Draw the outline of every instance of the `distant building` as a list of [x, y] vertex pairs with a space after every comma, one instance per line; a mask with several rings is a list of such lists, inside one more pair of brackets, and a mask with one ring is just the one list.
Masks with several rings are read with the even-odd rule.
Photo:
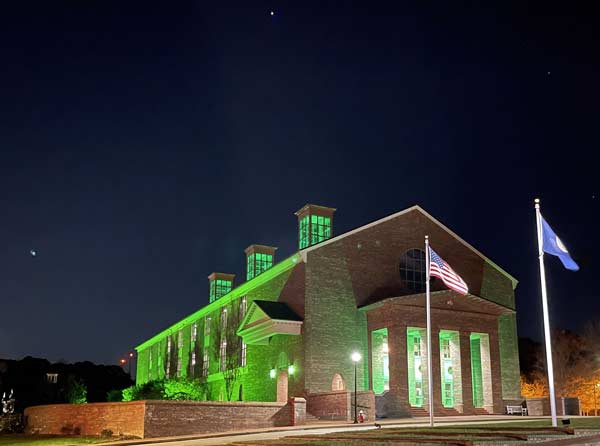
[[[349, 360], [352, 352], [359, 351], [364, 358], [358, 364], [358, 390], [374, 392], [378, 415], [397, 416], [424, 415], [428, 407], [425, 295], [425, 271], [424, 236], [429, 234], [432, 247], [468, 282], [470, 294], [462, 296], [445, 288], [439, 279], [432, 280], [432, 333], [434, 402], [437, 414], [502, 413], [505, 404], [520, 397], [519, 370], [514, 289], [518, 283], [514, 278], [418, 206], [410, 208], [334, 237], [333, 220], [335, 209], [308, 204], [298, 211], [298, 252], [275, 263], [275, 247], [252, 245], [246, 249], [247, 281], [235, 288], [233, 275], [215, 272], [209, 276], [209, 304], [138, 346], [137, 384], [164, 377], [192, 375], [206, 378], [211, 399], [226, 399], [225, 384], [227, 371], [231, 366], [226, 352], [235, 351], [238, 373], [231, 399], [249, 401], [284, 401], [293, 396], [308, 397], [308, 409], [323, 413], [316, 402], [327, 400], [330, 406], [336, 393], [354, 390], [354, 364]], [[238, 337], [226, 336], [223, 326], [234, 327]]]

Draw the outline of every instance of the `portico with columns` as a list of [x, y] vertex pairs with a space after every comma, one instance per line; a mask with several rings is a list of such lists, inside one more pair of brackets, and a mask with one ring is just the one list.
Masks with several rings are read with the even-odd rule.
[[[450, 291], [441, 291], [432, 294], [432, 325], [431, 330], [433, 401], [435, 415], [502, 413], [503, 406], [498, 329], [498, 318], [503, 315], [512, 314], [512, 310], [472, 295], [462, 296]], [[423, 294], [387, 299], [361, 309], [367, 315], [369, 338], [369, 368], [371, 380], [371, 388], [375, 393], [378, 415], [390, 417], [424, 415], [428, 413], [429, 403], [427, 360], [426, 316]], [[378, 338], [382, 332], [387, 332], [387, 344], [381, 349]], [[378, 382], [381, 375], [389, 376], [389, 384], [383, 388]], [[381, 360], [386, 354], [388, 360]]]

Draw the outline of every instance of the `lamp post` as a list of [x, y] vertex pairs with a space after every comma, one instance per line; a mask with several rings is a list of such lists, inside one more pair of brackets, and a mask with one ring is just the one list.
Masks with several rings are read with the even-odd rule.
[[361, 354], [358, 352], [353, 352], [351, 356], [351, 358], [354, 364], [354, 424], [358, 424], [357, 409], [357, 364], [361, 359]]
[[128, 373], [131, 378], [131, 362], [133, 358], [134, 354], [131, 352], [129, 352], [128, 357]]
[[119, 361], [120, 364], [123, 368], [127, 363], [127, 372], [131, 379], [131, 359], [132, 361], [134, 355], [133, 352], [129, 352], [126, 358], [124, 357], [120, 358]]

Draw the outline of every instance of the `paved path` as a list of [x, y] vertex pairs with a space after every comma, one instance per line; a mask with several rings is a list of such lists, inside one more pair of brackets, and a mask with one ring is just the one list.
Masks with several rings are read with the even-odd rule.
[[[373, 423], [361, 425], [345, 424], [318, 423], [300, 428], [285, 428], [248, 432], [212, 434], [176, 438], [147, 439], [142, 441], [128, 442], [115, 442], [110, 445], [121, 446], [139, 444], [169, 446], [208, 446], [225, 445], [232, 442], [273, 439], [297, 435], [315, 435], [360, 430], [371, 430], [376, 428]], [[477, 424], [482, 424], [503, 422], [530, 421], [537, 418], [532, 417], [498, 416], [459, 416], [455, 417], [445, 417], [435, 420], [436, 424], [442, 425]], [[416, 427], [429, 425], [428, 418], [410, 418], [406, 419], [386, 420], [380, 423], [385, 427], [403, 427], [412, 426]]]

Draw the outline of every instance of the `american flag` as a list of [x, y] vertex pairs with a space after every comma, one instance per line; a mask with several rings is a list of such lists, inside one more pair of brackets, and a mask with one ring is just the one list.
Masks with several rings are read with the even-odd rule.
[[429, 250], [430, 258], [430, 275], [440, 278], [447, 287], [459, 293], [464, 295], [468, 293], [468, 287], [464, 281], [450, 266], [447, 262], [445, 262], [430, 246]]

